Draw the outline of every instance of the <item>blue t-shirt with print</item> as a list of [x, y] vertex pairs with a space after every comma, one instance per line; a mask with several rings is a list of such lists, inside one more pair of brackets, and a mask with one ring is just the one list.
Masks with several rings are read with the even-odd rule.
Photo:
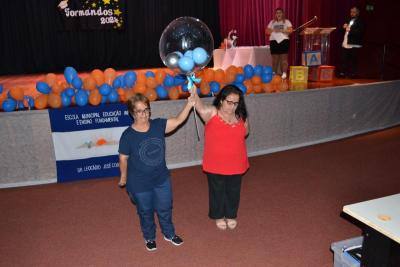
[[127, 128], [121, 135], [119, 146], [119, 154], [128, 155], [127, 178], [127, 182], [126, 186], [128, 191], [133, 193], [149, 191], [153, 189], [156, 185], [162, 184], [167, 178], [170, 175], [166, 165], [165, 156], [165, 139], [166, 119], [155, 119], [150, 121], [150, 129], [146, 132], [139, 132], [130, 127]]

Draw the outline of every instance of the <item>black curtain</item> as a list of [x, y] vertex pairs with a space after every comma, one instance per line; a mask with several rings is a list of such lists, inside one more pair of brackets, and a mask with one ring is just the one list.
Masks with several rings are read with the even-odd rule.
[[57, 6], [61, 0], [14, 0], [12, 1], [2, 1], [0, 11], [0, 75], [38, 73], [62, 72], [66, 66], [72, 66], [78, 71], [89, 71], [96, 68], [103, 69], [110, 67], [117, 69], [126, 69], [160, 67], [164, 66], [159, 56], [158, 45], [159, 39], [164, 29], [173, 19], [184, 16], [191, 16], [201, 19], [210, 29], [214, 38], [215, 46], [220, 43], [218, 0], [120, 0], [125, 1], [125, 24], [123, 30], [66, 30], [61, 16]]

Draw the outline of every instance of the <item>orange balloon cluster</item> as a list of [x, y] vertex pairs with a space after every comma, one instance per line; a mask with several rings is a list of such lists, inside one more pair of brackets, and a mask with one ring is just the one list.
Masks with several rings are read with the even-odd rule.
[[[172, 100], [187, 97], [189, 93], [183, 91], [182, 86], [173, 85], [165, 89], [162, 96], [159, 86], [164, 86], [165, 79], [168, 75], [172, 75], [170, 70], [158, 69], [153, 72], [144, 70], [136, 71], [136, 82], [129, 88], [112, 88], [117, 92], [119, 101], [125, 102], [128, 98], [137, 93], [141, 93], [148, 97], [150, 101], [168, 98]], [[205, 68], [197, 72], [196, 76], [201, 79], [200, 84], [197, 84], [201, 95], [209, 95], [212, 88], [213, 93], [217, 93], [218, 87], [215, 83], [221, 88], [226, 84], [235, 82], [238, 74], [244, 74], [244, 68], [231, 65], [226, 70], [220, 69]], [[95, 69], [88, 74], [83, 76], [82, 83], [82, 89], [89, 91], [88, 104], [95, 106], [100, 105], [102, 102], [104, 85], [115, 86], [114, 82], [117, 77], [116, 69], [108, 68], [103, 71], [99, 69]], [[80, 90], [80, 84], [76, 85], [74, 79], [70, 84], [65, 80], [58, 77], [62, 75], [57, 75], [53, 73], [49, 73], [44, 76], [43, 80], [51, 89], [49, 95], [41, 94], [34, 99], [34, 106], [36, 109], [55, 108], [61, 108], [63, 104], [62, 92], [70, 87], [75, 87]], [[247, 89], [247, 94], [262, 93], [284, 92], [293, 88], [286, 80], [282, 80], [280, 75], [274, 75], [269, 83], [263, 83], [262, 79], [259, 75], [255, 75], [250, 78], [244, 80], [243, 84]], [[9, 95], [17, 101], [25, 101], [24, 88], [18, 87], [10, 88]], [[7, 98], [7, 94], [0, 94], [0, 105]], [[75, 105], [75, 99], [71, 96], [71, 103]], [[125, 83], [127, 78], [124, 76]], [[160, 96], [156, 95], [159, 91]], [[102, 90], [99, 90], [102, 85]]]

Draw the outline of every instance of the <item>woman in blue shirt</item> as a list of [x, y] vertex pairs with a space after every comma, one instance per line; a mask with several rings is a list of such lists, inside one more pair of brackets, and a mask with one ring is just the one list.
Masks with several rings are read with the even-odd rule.
[[131, 199], [135, 203], [140, 220], [141, 229], [146, 243], [147, 250], [151, 251], [156, 250], [156, 227], [154, 217], [154, 212], [157, 213], [161, 230], [165, 240], [169, 241], [178, 246], [182, 244], [184, 240], [175, 234], [175, 230], [172, 221], [172, 195], [170, 175], [166, 165], [165, 154], [165, 134], [169, 133], [176, 129], [188, 116], [194, 104], [194, 97], [189, 97], [185, 106], [181, 112], [175, 117], [167, 119], [150, 119], [151, 112], [149, 100], [143, 94], [137, 94], [128, 99], [127, 103], [129, 112], [134, 120], [133, 124], [122, 133], [119, 146], [119, 153], [120, 169], [121, 173], [119, 185], [122, 186], [126, 185], [126, 189]]

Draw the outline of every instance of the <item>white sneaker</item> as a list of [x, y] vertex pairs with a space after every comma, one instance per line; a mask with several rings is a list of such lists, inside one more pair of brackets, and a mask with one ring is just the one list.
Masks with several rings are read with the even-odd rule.
[[286, 72], [283, 72], [281, 77], [282, 79], [286, 79], [287, 77], [287, 76]]

